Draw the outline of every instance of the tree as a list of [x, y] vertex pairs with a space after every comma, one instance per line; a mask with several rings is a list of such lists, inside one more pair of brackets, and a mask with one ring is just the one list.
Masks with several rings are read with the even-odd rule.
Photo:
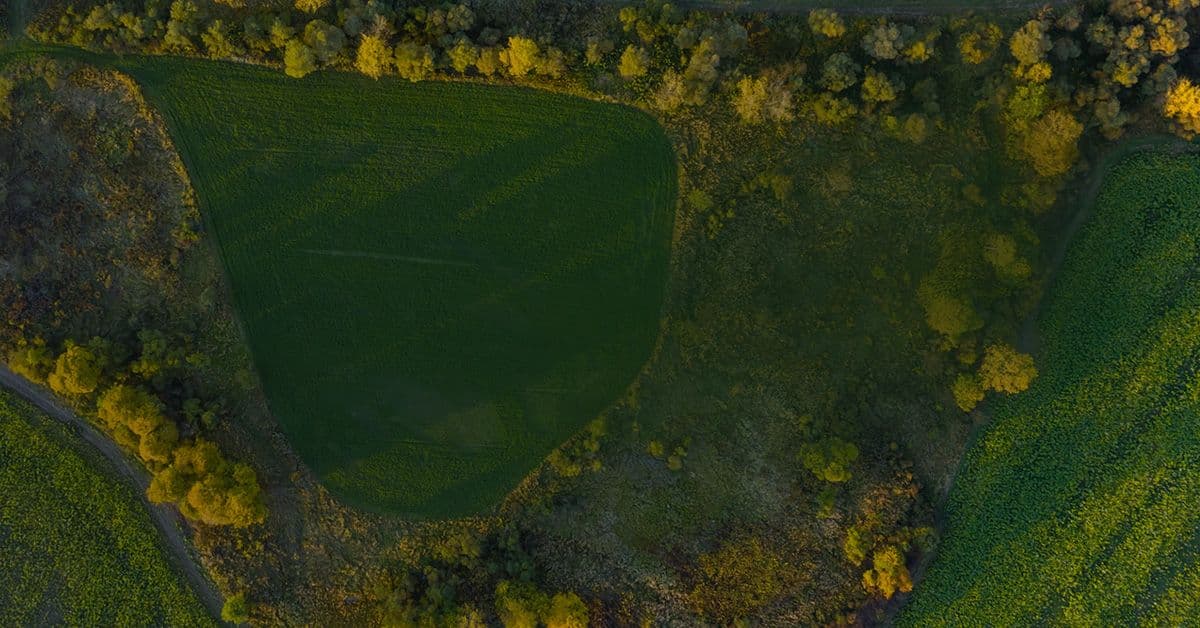
[[566, 73], [567, 69], [566, 56], [561, 50], [555, 47], [548, 47], [538, 58], [535, 69], [538, 74], [551, 78], [559, 78]]
[[1014, 32], [1010, 39], [1010, 50], [1014, 58], [1022, 65], [1034, 65], [1043, 60], [1044, 56], [1052, 47], [1052, 43], [1048, 35], [1048, 24], [1043, 21], [1034, 19], [1027, 22], [1020, 28]]
[[650, 60], [649, 55], [645, 49], [639, 46], [635, 46], [631, 44], [622, 53], [618, 66], [618, 72], [621, 77], [627, 80], [638, 78], [645, 75], [649, 69], [649, 64]]
[[979, 378], [974, 375], [963, 373], [958, 375], [952, 387], [952, 392], [957, 406], [964, 412], [970, 412], [985, 398], [985, 391]]
[[958, 41], [958, 48], [963, 61], [969, 64], [976, 65], [982, 63], [992, 56], [1003, 39], [1003, 32], [997, 24], [986, 23], [973, 30], [961, 34]]
[[845, 482], [851, 478], [850, 466], [859, 456], [858, 448], [854, 444], [835, 437], [831, 437], [817, 443], [807, 443], [801, 446], [799, 457], [804, 467], [811, 472], [819, 479], [829, 482], [836, 483]]
[[285, 73], [294, 78], [301, 78], [316, 70], [316, 56], [312, 49], [297, 39], [291, 39], [287, 44], [285, 49], [284, 60]]
[[1018, 393], [1026, 390], [1038, 374], [1032, 356], [1020, 353], [1007, 344], [1000, 343], [989, 346], [986, 351], [978, 373], [980, 383], [984, 389], [1010, 394]]
[[31, 342], [22, 341], [8, 356], [7, 363], [10, 369], [15, 373], [34, 383], [43, 383], [55, 365], [55, 360], [50, 350], [39, 337]]
[[339, 27], [328, 23], [323, 20], [317, 19], [309, 22], [305, 27], [303, 35], [303, 41], [312, 51], [320, 63], [325, 63], [337, 56], [346, 47], [346, 35]]
[[846, 27], [840, 16], [833, 9], [815, 9], [808, 14], [808, 23], [813, 33], [831, 39], [840, 38], [846, 31]]
[[490, 46], [480, 49], [478, 58], [476, 62], [476, 68], [483, 76], [488, 77], [492, 76], [501, 70], [503, 66], [500, 57], [500, 50], [495, 47]]
[[249, 608], [244, 593], [239, 593], [226, 599], [222, 607], [221, 614], [221, 618], [223, 621], [235, 624], [241, 624], [248, 623], [249, 619]]
[[858, 110], [856, 106], [849, 100], [845, 98], [840, 98], [830, 92], [821, 92], [810, 104], [811, 111], [818, 123], [828, 126], [839, 126], [854, 117]]
[[306, 13], [315, 13], [323, 9], [329, 5], [330, 0], [295, 0], [294, 5], [296, 9]]
[[544, 622], [547, 628], [587, 628], [589, 617], [588, 608], [581, 598], [572, 592], [554, 594], [550, 602], [549, 607], [544, 618]]
[[899, 26], [894, 23], [881, 19], [864, 37], [861, 43], [863, 49], [871, 56], [877, 59], [884, 60], [896, 59], [903, 47], [901, 30]]
[[434, 70], [434, 56], [432, 48], [428, 45], [424, 45], [414, 42], [406, 41], [395, 45], [395, 63], [398, 73], [401, 77], [414, 82], [424, 80]]
[[244, 527], [262, 522], [267, 515], [260, 486], [253, 470], [243, 464], [233, 464], [225, 459], [214, 443], [197, 438], [194, 442], [178, 446], [173, 453], [171, 464], [154, 474], [146, 495], [154, 503], [176, 503], [182, 514], [191, 520], [211, 525], [226, 525]]
[[823, 65], [821, 82], [824, 87], [832, 92], [840, 92], [852, 86], [858, 82], [861, 66], [854, 61], [850, 55], [844, 52], [838, 52], [829, 56]]
[[592, 36], [588, 39], [585, 51], [585, 60], [588, 65], [598, 65], [602, 61], [604, 57], [615, 49], [613, 42], [609, 39]]
[[912, 588], [911, 576], [905, 564], [903, 553], [894, 545], [889, 545], [875, 550], [873, 557], [873, 568], [865, 573], [862, 579], [864, 587], [869, 591], [878, 593], [886, 599], [890, 599], [897, 591], [904, 592], [911, 592]]
[[475, 26], [476, 16], [473, 10], [467, 4], [454, 4], [447, 10], [445, 22], [447, 31], [451, 33], [460, 33], [471, 29]]
[[531, 39], [521, 36], [512, 36], [508, 38], [507, 47], [500, 52], [500, 59], [507, 68], [510, 75], [516, 78], [524, 77], [536, 68], [540, 52], [537, 43]]
[[926, 321], [930, 328], [944, 336], [951, 344], [956, 344], [964, 334], [983, 328], [983, 322], [974, 309], [970, 302], [962, 298], [948, 294], [930, 284], [923, 282], [918, 295], [926, 315]]
[[216, 59], [226, 59], [233, 58], [243, 53], [244, 49], [231, 38], [228, 27], [223, 20], [218, 19], [213, 21], [201, 36], [202, 41], [208, 51], [210, 57]]
[[134, 448], [140, 459], [145, 463], [168, 464], [171, 460], [171, 455], [178, 442], [178, 428], [165, 417], [162, 404], [158, 398], [142, 388], [122, 384], [118, 384], [106, 390], [97, 400], [97, 415], [115, 438], [130, 448]]
[[141, 435], [137, 451], [140, 458], [145, 462], [149, 463], [166, 464], [170, 462], [172, 453], [179, 440], [178, 428], [170, 420], [164, 420], [157, 428], [147, 434]]
[[459, 38], [455, 44], [447, 52], [451, 67], [457, 72], [461, 74], [465, 73], [471, 66], [475, 65], [479, 57], [479, 48], [466, 37], [464, 36]]
[[1001, 279], [1011, 282], [1020, 282], [1028, 278], [1031, 273], [1031, 269], [1028, 262], [1018, 256], [1016, 240], [1009, 234], [995, 233], [989, 235], [985, 240], [982, 253], [984, 258], [992, 267]]
[[201, 15], [199, 6], [192, 0], [174, 0], [171, 5], [167, 25], [167, 29], [163, 37], [163, 45], [166, 50], [189, 54], [195, 51], [195, 45], [192, 39], [197, 33], [197, 26], [200, 21]]
[[891, 102], [897, 98], [898, 88], [886, 75], [869, 68], [865, 74], [862, 85], [862, 98], [865, 103], [880, 103]]
[[753, 125], [760, 124], [764, 121], [764, 110], [768, 96], [767, 89], [767, 79], [747, 77], [742, 78], [737, 85], [737, 91], [733, 99], [733, 105], [739, 116], [744, 123]]
[[1194, 134], [1200, 133], [1200, 87], [1187, 78], [1181, 78], [1174, 83], [1167, 92], [1163, 107], [1164, 115], [1174, 121], [1185, 136], [1189, 137]]
[[1049, 177], [1064, 174], [1073, 166], [1078, 155], [1077, 142], [1084, 128], [1068, 111], [1056, 109], [1047, 113], [1031, 125], [1023, 143], [1024, 150], [1039, 175]]
[[390, 70], [392, 63], [392, 50], [383, 37], [379, 35], [366, 34], [362, 36], [357, 52], [356, 63], [357, 69], [365, 75], [377, 79]]
[[546, 612], [549, 602], [546, 595], [531, 584], [526, 582], [504, 580], [498, 584], [495, 593], [496, 612], [505, 628], [536, 628], [540, 619]]
[[97, 388], [102, 374], [103, 366], [101, 358], [89, 348], [67, 341], [64, 352], [57, 357], [54, 369], [47, 377], [47, 382], [51, 389], [57, 393], [78, 395], [91, 393]]

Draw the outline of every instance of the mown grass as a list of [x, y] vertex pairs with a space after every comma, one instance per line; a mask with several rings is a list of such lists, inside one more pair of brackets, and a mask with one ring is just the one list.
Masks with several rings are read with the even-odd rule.
[[1044, 346], [1040, 360], [1041, 376], [1027, 393], [996, 403], [994, 422], [970, 449], [947, 509], [944, 544], [900, 625], [1182, 625], [1200, 615], [1200, 430], [1200, 275], [1200, 157], [1142, 154], [1123, 161], [1108, 174], [1089, 223], [1072, 246], [1039, 324]]
[[40, 625], [123, 626], [167, 625], [176, 626], [212, 625], [199, 602], [168, 563], [161, 550], [151, 520], [131, 489], [111, 477], [102, 458], [73, 449], [74, 437], [66, 429], [5, 392], [0, 392], [0, 626]]
[[465, 515], [486, 510], [558, 444], [621, 394], [647, 357], [657, 332], [673, 219], [675, 175], [671, 147], [653, 119], [633, 109], [525, 89], [439, 82], [415, 84], [328, 72], [297, 81], [269, 69], [162, 57], [124, 63], [168, 116], [220, 249], [269, 403], [301, 455], [334, 493], [360, 508], [429, 516]]

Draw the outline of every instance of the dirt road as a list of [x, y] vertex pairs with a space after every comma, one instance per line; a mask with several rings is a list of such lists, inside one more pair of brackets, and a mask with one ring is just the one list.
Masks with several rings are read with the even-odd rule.
[[150, 478], [143, 470], [132, 463], [114, 442], [57, 400], [51, 392], [13, 373], [4, 366], [0, 366], [0, 385], [37, 407], [56, 420], [69, 425], [77, 436], [100, 452], [111, 464], [120, 477], [134, 488], [159, 532], [171, 564], [186, 580], [214, 619], [219, 618], [223, 602], [220, 594], [191, 554], [184, 532], [186, 524], [174, 507], [151, 504], [144, 495]]

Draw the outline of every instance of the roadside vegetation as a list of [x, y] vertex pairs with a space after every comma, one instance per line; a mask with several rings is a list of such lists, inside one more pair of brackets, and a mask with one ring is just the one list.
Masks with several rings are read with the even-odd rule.
[[[186, 252], [198, 241], [198, 216], [178, 159], [129, 77], [88, 68], [73, 69], [44, 60], [8, 64], [0, 81], [6, 89], [0, 143], [5, 210], [0, 219], [0, 260], [8, 271], [0, 275], [0, 289], [7, 325], [0, 329], [0, 353], [14, 372], [49, 388], [105, 430], [155, 476], [148, 494], [153, 501], [176, 503], [189, 519], [211, 525], [247, 525], [262, 521], [266, 514], [255, 472], [245, 464], [229, 461], [205, 435], [226, 418], [220, 386], [232, 378], [215, 376], [211, 355], [195, 344], [197, 328], [222, 322], [211, 315], [217, 306], [202, 284], [188, 284], [183, 273], [201, 269]], [[158, 170], [175, 166], [171, 177]]]
[[125, 485], [113, 478], [103, 459], [91, 452], [77, 451], [77, 436], [6, 392], [0, 392], [0, 623], [7, 625], [140, 625], [213, 626], [197, 599], [165, 558], [155, 530], [141, 502]]
[[[1192, 81], [1195, 1], [1118, 1], [1103, 5], [1063, 5], [1009, 17], [969, 14], [903, 19], [836, 14], [760, 15], [679, 10], [671, 5], [514, 7], [307, 1], [289, 6], [180, 1], [85, 4], [40, 15], [32, 32], [45, 43], [151, 56], [117, 61], [149, 85], [167, 85], [167, 68], [197, 67], [209, 77], [267, 75], [227, 64], [193, 65], [156, 56], [193, 56], [263, 65], [294, 78], [295, 89], [422, 94], [486, 88], [435, 84], [400, 92], [398, 80], [516, 84], [635, 105], [655, 115], [676, 151], [679, 190], [664, 314], [653, 355], [629, 388], [520, 483], [490, 517], [418, 525], [341, 509], [280, 460], [260, 454], [251, 462], [269, 470], [286, 517], [303, 517], [303, 531], [286, 523], [204, 532], [218, 573], [246, 592], [247, 612], [256, 621], [463, 624], [484, 620], [514, 625], [681, 623], [849, 624], [879, 622], [920, 576], [919, 567], [939, 543], [933, 508], [950, 485], [973, 424], [985, 420], [983, 409], [1055, 379], [1055, 363], [1019, 352], [1021, 324], [1040, 300], [1049, 257], [1088, 156], [1124, 134], [1173, 129], [1186, 137], [1200, 129], [1200, 92]], [[320, 193], [300, 184], [282, 190], [253, 164], [303, 161], [287, 154], [216, 160], [224, 170], [192, 162], [203, 197], [237, 191], [214, 177], [255, 178], [267, 198]], [[149, 92], [172, 112], [201, 112], [224, 87], [210, 82], [203, 96]], [[359, 116], [349, 104], [324, 114], [349, 127], [407, 113], [383, 109]], [[327, 164], [377, 148], [330, 142]], [[270, 102], [262, 128], [304, 102], [298, 90], [292, 102]], [[353, 168], [333, 173], [355, 183], [354, 196], [391, 185], [355, 179]], [[221, 246], [252, 235], [253, 220], [220, 233]], [[329, 259], [309, 268], [309, 275], [368, 260]], [[179, 127], [223, 124], [209, 113]], [[180, 133], [185, 155], [193, 154], [196, 134]], [[246, 549], [261, 541], [271, 559], [257, 559]], [[297, 330], [323, 340], [328, 328], [302, 327]], [[433, 243], [447, 248], [458, 234], [451, 230]], [[313, 159], [304, 171], [315, 182], [321, 164]]]
[[1092, 217], [1071, 249], [1040, 322], [1042, 377], [1023, 395], [994, 405], [994, 419], [969, 452], [947, 508], [946, 540], [901, 625], [1026, 624], [1034, 623], [1184, 625], [1199, 612], [1195, 504], [1200, 497], [1200, 444], [1194, 428], [1199, 409], [1195, 375], [1200, 336], [1195, 317], [1200, 308], [1200, 286], [1194, 277], [1200, 221], [1194, 199], [1200, 197], [1200, 158], [1151, 152], [1126, 159], [1107, 174]]

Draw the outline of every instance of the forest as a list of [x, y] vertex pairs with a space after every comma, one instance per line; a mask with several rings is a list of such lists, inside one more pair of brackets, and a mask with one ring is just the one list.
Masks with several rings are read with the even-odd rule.
[[[1200, 130], [1200, 54], [1193, 39], [1200, 0], [1118, 0], [1001, 8], [944, 6], [890, 13], [868, 2], [828, 8], [762, 3], [403, 2], [391, 0], [20, 2], [9, 13], [29, 22], [0, 48], [0, 353], [6, 365], [115, 442], [150, 478], [146, 499], [185, 518], [191, 551], [223, 598], [228, 623], [431, 626], [1022, 624], [1155, 621], [1174, 626], [1195, 618], [1194, 519], [1186, 512], [1194, 454], [1190, 291], [1197, 250], [1191, 138]], [[1121, 577], [1083, 578], [1085, 558]], [[32, 514], [3, 509], [0, 534]]]

